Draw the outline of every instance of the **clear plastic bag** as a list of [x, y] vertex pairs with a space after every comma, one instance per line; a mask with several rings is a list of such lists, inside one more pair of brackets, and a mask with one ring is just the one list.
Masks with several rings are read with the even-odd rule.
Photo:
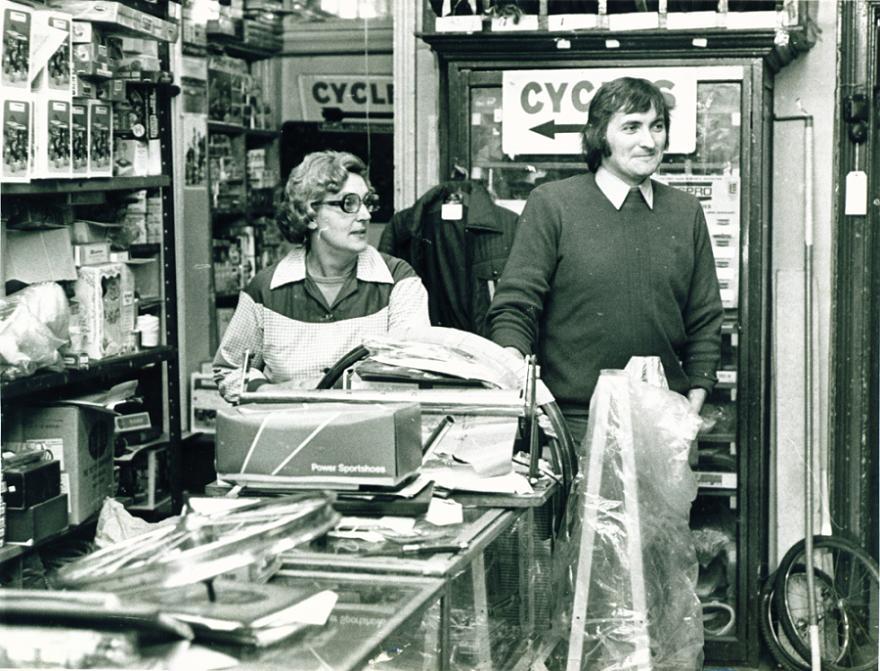
[[70, 312], [68, 302], [63, 290], [58, 284], [47, 282], [31, 285], [5, 298], [0, 298], [0, 379], [9, 380], [30, 375], [40, 368], [62, 369], [63, 365], [58, 349], [68, 341]]
[[690, 506], [697, 494], [697, 483], [688, 463], [688, 452], [700, 426], [700, 417], [692, 411], [686, 397], [640, 380], [645, 368], [631, 369], [629, 374], [623, 371], [602, 371], [592, 399], [584, 456], [568, 509], [571, 539], [560, 555], [563, 575], [571, 576], [572, 597], [562, 615], [562, 628], [569, 636], [567, 668], [600, 671], [660, 670], [683, 671], [702, 669], [703, 626], [701, 606], [696, 594], [698, 564], [689, 525]]

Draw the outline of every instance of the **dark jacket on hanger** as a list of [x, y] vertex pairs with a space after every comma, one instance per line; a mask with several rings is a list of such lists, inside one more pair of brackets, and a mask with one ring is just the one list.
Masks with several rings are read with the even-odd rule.
[[[379, 250], [408, 261], [420, 276], [428, 292], [430, 320], [433, 325], [457, 328], [488, 337], [486, 316], [496, 283], [502, 272], [512, 244], [518, 216], [513, 212], [495, 204], [489, 192], [479, 182], [451, 181], [439, 185], [426, 192], [413, 206], [395, 214], [381, 236]], [[451, 194], [460, 194], [462, 203], [462, 218], [444, 220], [441, 215], [442, 207]]]

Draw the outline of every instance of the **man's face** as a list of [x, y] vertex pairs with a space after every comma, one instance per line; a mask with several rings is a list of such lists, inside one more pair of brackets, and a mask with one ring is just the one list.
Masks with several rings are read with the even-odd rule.
[[606, 138], [611, 154], [602, 158], [602, 165], [622, 180], [632, 186], [638, 185], [656, 171], [661, 161], [667, 140], [667, 130], [663, 118], [653, 107], [646, 112], [616, 112], [608, 122]]

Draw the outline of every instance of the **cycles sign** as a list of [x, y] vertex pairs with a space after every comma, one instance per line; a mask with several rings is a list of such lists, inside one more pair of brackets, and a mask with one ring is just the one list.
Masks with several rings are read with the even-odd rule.
[[514, 156], [524, 154], [581, 154], [580, 132], [587, 120], [589, 104], [599, 87], [605, 82], [623, 76], [643, 78], [653, 82], [663, 93], [670, 108], [670, 120], [669, 153], [692, 153], [696, 146], [696, 98], [697, 72], [692, 68], [624, 68], [525, 70], [511, 70], [503, 72], [502, 150], [507, 155]]

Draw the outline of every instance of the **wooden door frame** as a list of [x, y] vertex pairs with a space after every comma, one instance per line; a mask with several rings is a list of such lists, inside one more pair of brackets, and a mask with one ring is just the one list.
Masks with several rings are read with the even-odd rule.
[[[877, 556], [878, 546], [878, 426], [878, 381], [880, 375], [880, 309], [876, 296], [880, 295], [880, 195], [880, 117], [880, 92], [878, 88], [880, 0], [854, 0], [839, 4], [838, 120], [835, 130], [838, 152], [835, 179], [837, 186], [836, 221], [832, 315], [832, 381], [830, 407], [831, 483], [831, 514], [834, 533], [848, 536]], [[867, 216], [851, 216], [844, 213], [845, 183], [847, 174], [856, 167], [868, 173], [869, 192]], [[843, 111], [847, 98], [854, 94], [866, 94], [870, 109], [867, 140], [856, 145], [850, 137], [850, 124], [844, 120]]]

